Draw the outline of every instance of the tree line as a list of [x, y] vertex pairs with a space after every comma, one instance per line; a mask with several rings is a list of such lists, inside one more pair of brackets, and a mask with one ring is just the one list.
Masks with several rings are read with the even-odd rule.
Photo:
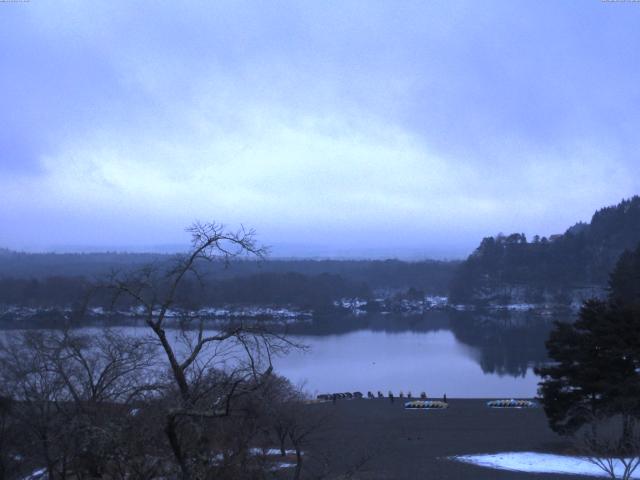
[[615, 265], [618, 258], [625, 250], [632, 249], [640, 242], [640, 196], [635, 196], [614, 206], [604, 208], [596, 212], [589, 223], [578, 223], [562, 234], [546, 238], [537, 236], [530, 240], [522, 233], [484, 238], [479, 246], [458, 269], [451, 283], [451, 296], [455, 301], [496, 300], [500, 293], [521, 287], [528, 292], [531, 300], [551, 300], [575, 289], [583, 287], [606, 286], [609, 273]]
[[[412, 289], [441, 295], [446, 292], [457, 263], [433, 261], [416, 262], [390, 261], [348, 261], [280, 260], [253, 262], [242, 259], [232, 259], [228, 265], [215, 261], [202, 266], [200, 274], [207, 282], [190, 277], [180, 284], [175, 306], [188, 308], [229, 305], [258, 305], [291, 306], [318, 311], [329, 310], [335, 301], [344, 298], [372, 298], [376, 290], [393, 290]], [[104, 277], [116, 272], [126, 273], [140, 268], [145, 260], [159, 268], [166, 268], [176, 260], [174, 255], [113, 254], [28, 254], [5, 251], [0, 257], [0, 306], [20, 306], [40, 308], [73, 307], [83, 303], [90, 293], [93, 306], [109, 306], [110, 297], [97, 289]]]
[[[228, 265], [221, 262], [212, 262], [202, 267], [202, 273], [212, 280], [221, 280], [265, 274], [282, 274], [295, 273], [310, 277], [326, 274], [337, 275], [350, 282], [365, 283], [372, 289], [384, 288], [403, 289], [412, 287], [436, 293], [445, 293], [455, 269], [460, 262], [435, 260], [407, 261], [394, 259], [380, 260], [284, 259], [273, 259], [268, 257], [259, 263], [245, 259], [232, 259]], [[114, 271], [124, 271], [150, 264], [167, 264], [172, 262], [176, 255], [164, 254], [120, 253], [26, 253], [0, 249], [0, 278], [29, 279], [41, 280], [49, 277], [64, 278], [83, 278], [90, 280], [103, 277]]]
[[[317, 310], [327, 309], [333, 301], [343, 297], [370, 298], [371, 290], [367, 284], [347, 280], [338, 275], [327, 273], [311, 276], [290, 272], [288, 273], [263, 273], [201, 283], [198, 279], [188, 278], [180, 285], [174, 306], [182, 308], [195, 308], [226, 305], [288, 305]], [[92, 306], [109, 307], [111, 302], [109, 292], [101, 289], [101, 281], [90, 281], [82, 277], [47, 277], [42, 279], [32, 278], [0, 278], [0, 305], [11, 305], [42, 308], [56, 307], [60, 308], [78, 305], [88, 298]]]

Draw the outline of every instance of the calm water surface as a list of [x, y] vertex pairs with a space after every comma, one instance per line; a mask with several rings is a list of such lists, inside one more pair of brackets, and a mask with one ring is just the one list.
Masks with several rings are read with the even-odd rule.
[[535, 395], [538, 381], [531, 368], [527, 368], [523, 376], [483, 372], [481, 365], [481, 350], [459, 342], [452, 331], [442, 330], [430, 332], [406, 332], [392, 333], [363, 330], [345, 334], [321, 336], [302, 336], [295, 339], [311, 347], [308, 352], [296, 352], [275, 361], [276, 370], [296, 383], [304, 381], [306, 390], [312, 393], [326, 393], [352, 391], [372, 392], [392, 390], [396, 396], [399, 391], [410, 391], [415, 395], [422, 391], [433, 397], [439, 397], [445, 393], [450, 397], [531, 397]]
[[[307, 351], [293, 351], [290, 355], [274, 359], [276, 371], [313, 394], [355, 391], [381, 391], [385, 394], [390, 390], [396, 394], [411, 391], [415, 396], [424, 391], [431, 397], [439, 397], [446, 393], [450, 397], [484, 398], [505, 397], [533, 397], [536, 393], [538, 379], [533, 372], [533, 365], [545, 360], [544, 341], [548, 336], [549, 322], [541, 322], [539, 318], [512, 317], [472, 314], [437, 313], [419, 317], [368, 316], [364, 318], [330, 318], [290, 327], [289, 334], [294, 341], [308, 346]], [[117, 327], [133, 335], [145, 335], [149, 333], [147, 327]], [[82, 328], [87, 333], [100, 335], [100, 327]]]

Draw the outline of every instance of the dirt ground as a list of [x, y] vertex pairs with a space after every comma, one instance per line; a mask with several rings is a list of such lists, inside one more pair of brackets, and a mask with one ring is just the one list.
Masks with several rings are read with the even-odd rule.
[[393, 404], [387, 399], [357, 399], [308, 405], [310, 418], [322, 418], [320, 431], [312, 437], [307, 448], [309, 454], [307, 464], [310, 473], [324, 469], [335, 473], [354, 472], [352, 478], [373, 479], [437, 479], [457, 480], [546, 479], [583, 480], [589, 477], [565, 475], [531, 474], [496, 470], [457, 462], [446, 458], [455, 455], [512, 451], [531, 451], [567, 453], [571, 445], [550, 431], [542, 408], [522, 409], [491, 409], [486, 407], [486, 400], [450, 399], [447, 410], [405, 410], [399, 398]]

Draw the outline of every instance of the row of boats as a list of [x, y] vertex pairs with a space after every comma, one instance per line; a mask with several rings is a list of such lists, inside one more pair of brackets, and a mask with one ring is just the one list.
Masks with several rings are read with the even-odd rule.
[[[493, 400], [486, 403], [489, 408], [515, 408], [520, 409], [537, 407], [536, 403], [529, 400], [503, 399], [499, 400]], [[448, 403], [444, 401], [428, 400], [415, 400], [404, 403], [404, 407], [408, 409], [441, 409], [448, 408]]]
[[537, 406], [536, 402], [528, 400], [504, 399], [502, 400], [495, 400], [487, 402], [487, 406], [491, 408], [533, 408]]
[[[448, 408], [448, 403], [445, 396], [442, 401], [438, 400], [428, 400], [425, 392], [422, 392], [419, 399], [407, 401], [403, 406], [408, 409], [441, 409]], [[517, 399], [502, 399], [489, 401], [485, 404], [490, 408], [532, 408], [537, 407], [537, 403], [531, 400]], [[359, 399], [365, 397], [360, 391], [355, 392], [346, 392], [327, 394], [321, 394], [317, 395], [317, 399], [323, 401], [335, 401], [339, 399]], [[375, 396], [370, 390], [367, 394], [367, 398], [371, 399], [378, 398], [386, 398], [379, 390]], [[388, 398], [393, 401], [394, 397], [393, 393], [389, 391]], [[405, 398], [404, 394], [401, 391], [397, 398]], [[411, 393], [407, 393], [406, 398], [411, 399], [412, 397]]]
[[[319, 400], [326, 401], [340, 399], [346, 399], [363, 398], [364, 396], [361, 392], [358, 391], [354, 392], [346, 392], [327, 394], [320, 394], [315, 397]], [[380, 391], [377, 392], [377, 395], [371, 391], [367, 391], [367, 398], [371, 399], [378, 398], [385, 398], [385, 395]], [[413, 398], [411, 392], [406, 393], [406, 394], [401, 391], [398, 395], [398, 398]], [[389, 390], [387, 397], [391, 399], [395, 398], [393, 393]], [[427, 399], [427, 396], [425, 392], [421, 392], [420, 399]]]

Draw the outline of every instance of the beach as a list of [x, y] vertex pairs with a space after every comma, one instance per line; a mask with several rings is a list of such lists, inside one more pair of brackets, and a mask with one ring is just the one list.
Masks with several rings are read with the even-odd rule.
[[310, 416], [321, 416], [325, 419], [308, 447], [309, 468], [316, 468], [311, 460], [312, 456], [325, 458], [332, 473], [357, 470], [353, 478], [382, 479], [480, 480], [505, 479], [541, 479], [562, 478], [566, 480], [584, 479], [588, 477], [573, 475], [534, 474], [492, 469], [455, 461], [450, 457], [462, 455], [520, 451], [571, 454], [571, 444], [551, 431], [542, 408], [514, 409], [491, 409], [486, 406], [487, 399], [449, 399], [449, 408], [441, 410], [406, 410], [402, 399], [396, 398], [393, 403], [385, 398], [344, 400], [308, 405]]

